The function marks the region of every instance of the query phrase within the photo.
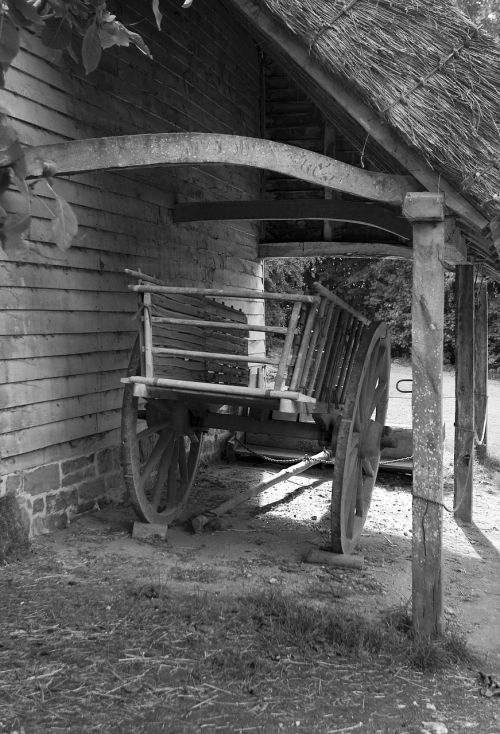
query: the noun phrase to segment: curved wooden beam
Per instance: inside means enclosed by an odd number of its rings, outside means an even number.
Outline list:
[[[420,185],[411,177],[393,175],[366,171],[311,151],[281,143],[255,138],[231,135],[196,133],[160,133],[87,139],[30,148],[25,151],[28,174],[28,179],[45,175],[66,175],[91,171],[153,167],[172,165],[228,164],[269,170],[357,196],[391,204],[402,204],[406,193],[420,189]]]
[[[178,204],[173,208],[173,221],[177,223],[198,221],[221,220],[330,220],[367,226],[386,231],[408,240],[412,237],[411,227],[406,219],[399,217],[390,209],[364,202],[324,199],[285,199],[280,200],[238,201],[207,202]]]

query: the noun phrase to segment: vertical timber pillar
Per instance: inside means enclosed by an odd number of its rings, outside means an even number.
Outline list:
[[[468,523],[472,522],[473,490],[474,413],[474,270],[472,264],[456,265],[456,372],[455,395],[456,399],[455,414],[454,475],[454,514],[456,518]]]
[[[477,290],[475,296],[474,348],[475,370],[474,393],[474,417],[476,444],[475,448],[477,460],[482,463],[487,459],[487,431],[488,381],[488,299],[486,282],[482,281]]]
[[[442,384],[444,313],[444,276],[443,259],[445,240],[444,195],[424,192],[407,194],[402,212],[413,225],[413,295],[412,299],[413,441],[414,466],[412,516],[412,614],[414,630],[419,634],[428,637],[441,634],[443,601],[442,580],[443,449]]]

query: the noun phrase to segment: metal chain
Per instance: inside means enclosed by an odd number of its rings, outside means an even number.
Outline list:
[[[302,457],[295,458],[291,459],[277,459],[266,455],[256,451],[251,448],[247,445],[242,442],[235,436],[234,439],[241,447],[250,453],[262,459],[271,463],[292,465],[300,461],[303,461],[308,459],[310,455],[308,453],[304,453]],[[321,463],[333,464],[333,461],[326,461]]]

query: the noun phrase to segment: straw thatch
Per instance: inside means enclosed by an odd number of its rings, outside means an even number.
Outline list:
[[[409,145],[418,150],[432,168],[441,174],[490,218],[500,214],[500,46],[455,7],[449,0],[277,0],[258,0],[258,4],[273,15],[307,46],[313,58],[328,74],[348,82],[351,89],[377,112]]]

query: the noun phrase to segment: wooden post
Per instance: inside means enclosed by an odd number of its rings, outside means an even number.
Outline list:
[[[151,310],[152,304],[151,294],[146,292],[143,297],[143,314],[144,352],[145,376],[149,378],[153,376],[154,371],[153,366],[153,355],[152,332]]]
[[[407,194],[402,212],[413,223],[413,249],[414,253],[412,319],[413,419],[413,437],[414,469],[412,515],[413,532],[412,549],[412,595],[413,625],[417,633],[428,637],[442,633],[442,532],[443,466],[442,387],[444,309],[444,275],[442,263],[445,238],[444,211],[444,195],[424,192]]]
[[[472,522],[473,485],[474,408],[474,274],[472,265],[456,265],[456,372],[455,395],[456,399],[455,416],[454,469],[454,513],[456,518],[468,523]]]
[[[325,119],[324,128],[323,152],[326,156],[336,159],[336,129]],[[336,225],[331,220],[325,219],[323,222],[323,239],[330,242],[333,238],[333,233]],[[339,199],[340,197],[339,192],[335,191],[329,187],[325,187],[324,192],[324,199]]]
[[[487,459],[487,430],[488,380],[488,299],[486,282],[482,282],[476,291],[475,306],[474,347],[475,370],[474,397],[475,434],[476,442],[475,448],[477,460],[482,463]]]

